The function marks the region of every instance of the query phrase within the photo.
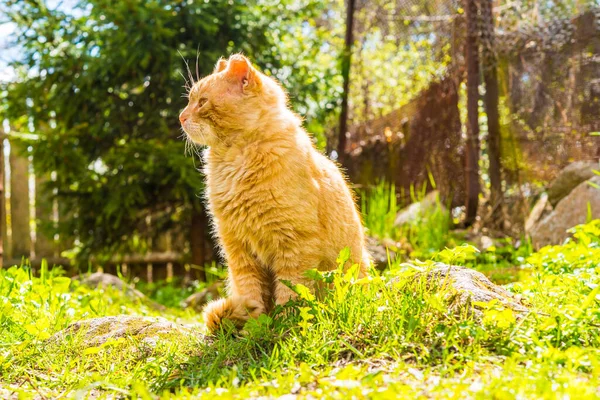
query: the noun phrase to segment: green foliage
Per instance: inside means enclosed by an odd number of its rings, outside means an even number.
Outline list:
[[[411,101],[434,80],[441,77],[452,60],[450,43],[441,31],[434,35],[430,33],[426,24],[402,22],[393,18],[385,19],[381,15],[393,15],[399,12],[403,15],[421,13],[426,14],[432,12],[429,4],[422,2],[407,6],[386,2],[376,1],[357,8],[356,17],[358,28],[354,30],[356,35],[353,58],[352,77],[350,84],[350,101],[352,105],[352,118],[354,123],[361,123],[398,109]]]
[[[58,230],[64,243],[76,241],[76,251],[81,261],[92,255],[110,257],[116,252],[143,251],[151,238],[168,229],[188,233],[191,210],[199,208],[203,189],[202,175],[197,171],[198,162],[185,157],[178,116],[187,101],[182,96],[185,79],[195,79],[211,72],[216,59],[242,50],[268,73],[279,77],[290,91],[292,104],[317,128],[331,111],[337,88],[336,80],[328,78],[335,73],[335,52],[320,52],[327,29],[314,23],[326,4],[314,1],[252,2],[223,0],[190,2],[145,0],[123,1],[101,0],[79,0],[70,8],[61,6],[49,8],[44,1],[24,2],[1,0],[0,9],[16,27],[14,45],[20,49],[20,57],[12,64],[18,74],[16,80],[0,86],[0,119],[8,119],[15,131],[31,131],[38,135],[37,141],[21,137],[22,145],[31,146],[36,173],[40,175],[55,173],[56,180],[49,180],[47,190],[55,189],[59,197],[62,217]],[[188,60],[193,71],[186,69]]]
[[[463,309],[449,309],[450,289],[445,285],[433,287],[421,279],[435,261],[395,266],[380,274],[373,270],[369,277],[359,278],[356,267],[343,269],[349,253],[340,253],[338,269],[330,272],[310,271],[309,276],[321,289],[316,297],[302,284],[294,287],[300,298],[247,324],[241,334],[226,329],[207,340],[160,341],[151,356],[142,356],[120,341],[82,351],[74,351],[69,342],[53,347],[43,340],[78,319],[122,313],[154,316],[155,311],[110,289],[88,289],[44,268],[40,277],[33,277],[25,267],[0,270],[0,394],[7,386],[26,396],[42,393],[45,397],[94,393],[101,396],[120,395],[146,398],[154,393],[164,398],[211,397],[276,397],[290,393],[313,397],[344,398],[353,396],[416,397],[425,394],[438,398],[541,398],[559,396],[590,398],[597,394],[597,378],[600,374],[600,261],[600,220],[574,228],[574,239],[563,246],[547,247],[523,260],[523,273],[508,288],[531,309],[525,313],[517,313],[496,302],[476,303],[481,319]],[[467,245],[445,250],[434,256],[434,260],[478,266],[478,251]],[[171,308],[160,315],[173,320],[183,317],[197,321],[196,317]],[[126,342],[137,345],[133,337]]]
[[[594,220],[587,224],[577,226],[571,229],[573,235],[573,239],[568,241],[564,246],[546,246],[539,251],[528,258],[527,262],[552,273],[572,273],[576,270],[590,270],[597,266],[600,259],[600,220]]]
[[[461,245],[452,249],[445,249],[437,253],[434,257],[434,259],[443,263],[453,265],[463,265],[469,260],[474,260],[476,255],[480,251],[472,245],[466,244]]]
[[[474,258],[466,260],[464,265],[474,268],[488,276],[494,282],[500,284],[505,284],[519,280],[520,276],[523,272],[520,267],[533,252],[531,244],[527,239],[516,240],[509,238],[503,239],[496,239],[495,244],[485,249],[478,253],[474,254]]]
[[[364,225],[368,230],[368,234],[377,238],[404,242],[410,250],[410,257],[426,259],[452,242],[450,233],[451,217],[449,213],[442,205],[438,197],[433,204],[422,207],[415,213],[415,217],[405,224],[398,227],[395,223],[397,214],[403,208],[398,204],[395,185],[382,181],[371,188],[361,193],[361,209]],[[425,186],[420,190],[411,187],[411,197],[414,203],[420,202],[426,197]]]
[[[399,236],[406,238],[410,244],[413,250],[409,256],[416,258],[428,258],[434,253],[450,243],[451,239],[450,233],[451,221],[451,217],[449,213],[441,204],[437,198],[437,205],[430,207],[426,207],[418,214],[416,219],[403,227]]]
[[[155,301],[160,304],[170,307],[176,308],[181,306],[184,300],[191,295],[204,289],[217,281],[225,279],[227,273],[226,268],[213,262],[212,265],[205,264],[206,282],[193,281],[187,282],[181,278],[175,278],[169,281],[147,282],[136,279],[133,282],[138,289],[147,295],[150,299]]]
[[[363,222],[370,235],[380,238],[397,238],[398,234],[398,229],[394,224],[397,212],[399,211],[399,207],[397,203],[395,185],[383,181],[368,190],[361,193],[361,210],[363,217]]]
[[[204,285],[197,281],[191,282],[193,283],[184,287],[181,279],[175,279],[171,281],[161,281],[150,283],[141,281],[136,283],[136,287],[150,298],[158,303],[166,306],[175,308],[180,306],[187,297],[202,289]]]

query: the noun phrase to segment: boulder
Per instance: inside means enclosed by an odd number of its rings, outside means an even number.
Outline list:
[[[583,182],[586,181],[594,176],[593,170],[597,170],[600,169],[600,165],[596,162],[586,161],[578,161],[572,163],[563,169],[553,181],[549,184],[547,189],[548,199],[551,205],[554,207],[574,189]]]
[[[442,287],[448,289],[447,301],[448,299],[451,309],[457,311],[466,308],[480,316],[482,307],[479,303],[487,303],[493,300],[497,300],[501,304],[506,307],[518,312],[526,312],[529,310],[519,300],[504,288],[491,282],[485,275],[477,271],[464,267],[435,263],[432,268],[428,268],[421,272],[416,273],[412,282],[418,286],[423,282],[430,288],[434,290]],[[413,268],[422,269],[423,267],[412,266]],[[390,281],[393,283],[398,281],[398,279]]]
[[[124,295],[133,300],[138,300],[152,308],[158,310],[164,310],[166,307],[152,300],[131,285],[126,283],[116,276],[101,272],[98,272],[74,277],[71,279],[79,281],[82,284],[92,288],[102,288],[111,287],[124,293]]]
[[[387,260],[387,249],[376,237],[366,236],[366,243],[367,249],[376,267],[383,270],[388,263]]]
[[[535,248],[538,249],[547,245],[555,245],[560,244],[571,235],[566,231],[577,225],[585,223],[588,218],[588,205],[591,210],[591,217],[595,219],[600,217],[600,190],[592,185],[600,186],[600,176],[595,176],[591,179],[581,183],[569,194],[560,201],[551,213],[534,225],[530,232],[530,237]]]
[[[416,220],[426,212],[434,208],[440,208],[446,211],[445,206],[440,201],[440,197],[439,193],[437,190],[430,192],[420,201],[412,204],[398,212],[394,221],[395,226],[401,226],[412,222]]]
[[[476,246],[477,248],[482,251],[486,251],[491,248],[494,247],[499,247],[498,244],[497,240],[486,235],[481,235],[475,240]]]
[[[366,234],[365,239],[367,249],[373,261],[376,268],[383,270],[388,267],[388,255],[391,262],[401,255],[409,254],[412,250],[410,244],[405,241],[395,241],[389,238],[381,239]]]
[[[175,340],[186,336],[199,335],[199,329],[195,327],[177,324],[161,317],[150,317],[123,315],[88,319],[76,322],[49,338],[48,342],[52,344],[59,344],[71,338],[76,339],[78,344],[83,348],[100,346],[108,341],[123,338],[133,338],[147,345],[155,346],[158,340],[163,339]]]
[[[182,306],[185,308],[191,308],[196,311],[201,312],[205,304],[213,300],[221,297],[221,291],[225,284],[221,281],[217,281],[203,290],[197,293],[192,294],[184,300]]]

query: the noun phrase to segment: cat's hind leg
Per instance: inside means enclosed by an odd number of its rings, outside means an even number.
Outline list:
[[[276,305],[284,305],[291,299],[295,299],[298,295],[288,285],[302,284],[314,291],[313,282],[305,276],[307,270],[319,267],[319,258],[312,255],[297,255],[293,253],[288,253],[282,252],[274,261],[272,268],[274,273],[274,291],[273,296]]]

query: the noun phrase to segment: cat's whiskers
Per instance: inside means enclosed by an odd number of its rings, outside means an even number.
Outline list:
[[[200,146],[192,142],[191,141],[192,148],[192,150],[198,157],[200,161],[202,158],[202,156],[200,150]]]
[[[192,86],[194,85],[196,81],[194,79],[193,75],[190,70],[188,61],[184,58],[182,54],[178,51],[179,54],[185,63],[188,74],[189,80],[191,82]]]
[[[198,66],[199,59],[199,45],[198,43],[196,58],[196,81],[200,81],[199,72],[199,64]]]
[[[187,156],[188,154],[188,147],[189,139],[187,134],[183,129],[183,127],[180,128],[180,129],[183,133],[177,137],[180,139],[184,140],[184,155]]]
[[[202,156],[199,149],[200,146],[193,142],[188,134],[184,131],[183,135],[179,136],[181,137],[179,138],[184,137],[185,140],[184,151],[185,156],[192,156],[192,160],[194,164],[194,169],[198,169],[194,155],[198,156],[199,161],[203,160],[202,159]]]
[[[192,84],[191,86],[190,83],[187,78],[183,75],[181,71],[177,71],[184,80],[185,82],[185,84],[181,86],[186,90],[186,94],[190,95],[189,94],[192,88]]]
[[[193,156],[193,154],[191,148],[191,141],[188,136],[186,136],[185,147],[185,156]]]
[[[206,136],[203,125],[197,123],[191,122],[190,122],[188,126],[188,130],[200,136],[202,142],[206,142]],[[194,148],[197,144],[192,142],[194,146]],[[213,135],[219,139],[216,135]]]
[[[195,132],[199,133],[202,138],[202,141],[205,142],[206,134],[205,136],[203,125],[191,122],[190,128],[194,127],[198,130]],[[216,133],[215,133],[211,136],[213,137],[221,144],[227,146],[227,142],[221,137]]]

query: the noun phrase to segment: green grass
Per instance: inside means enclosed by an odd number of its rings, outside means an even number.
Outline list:
[[[77,340],[54,343],[47,338],[82,318],[119,314],[158,315],[155,311],[112,290],[88,289],[61,275],[59,270],[44,271],[40,277],[32,277],[24,266],[0,270],[0,398],[11,396],[47,398],[78,396],[162,398],[215,398],[275,397],[292,393],[301,397],[348,398],[525,398],[598,398],[600,393],[600,220],[577,228],[574,240],[562,246],[549,247],[522,259],[517,281],[506,286],[530,306],[531,312],[521,316],[497,304],[480,304],[483,314],[481,321],[466,310],[449,310],[444,288],[428,289],[414,277],[434,261],[419,263],[415,268],[400,264],[363,280],[341,270],[325,274],[313,273],[313,279],[327,281],[332,285],[319,300],[299,286],[300,300],[246,325],[243,332],[224,331],[206,341],[200,335],[161,341],[150,351],[134,337],[85,351]],[[463,246],[436,254],[433,259],[479,267],[484,258],[471,247]],[[201,323],[201,317],[173,306],[159,314],[174,322]]]
[[[421,210],[412,221],[401,226],[395,226],[395,220],[398,212],[406,206],[398,203],[395,185],[383,181],[361,193],[361,210],[365,226],[369,235],[382,240],[389,239],[399,243],[399,249],[394,249],[401,254],[405,254],[410,258],[426,259],[445,247],[456,243],[450,232],[452,220],[449,212],[438,199],[436,207],[426,207]],[[425,199],[427,186],[423,185],[420,191],[411,186],[410,197],[413,202],[419,202]]]
[[[399,230],[394,224],[396,215],[401,208],[397,201],[395,185],[382,181],[371,188],[361,193],[361,210],[365,227],[370,235],[382,239],[388,238],[393,239],[398,239]]]
[[[452,231],[453,218],[438,198],[435,206],[422,209],[412,221],[401,226],[394,225],[397,213],[406,206],[398,204],[396,186],[383,181],[361,193],[361,211],[368,234],[378,239],[398,256],[393,260],[393,265],[398,265],[404,261],[411,259],[425,260],[432,258],[440,259],[438,254],[448,247],[453,248],[466,241],[465,234],[459,234]],[[511,238],[495,239],[496,245],[465,259],[464,265],[479,270],[498,283],[505,284],[518,280],[520,272],[519,265],[523,264],[526,257],[532,253],[532,248],[527,239],[515,240]],[[413,186],[410,191],[410,197],[414,203],[425,199],[427,186],[423,186],[418,190]],[[430,183],[435,189],[435,184],[430,177]]]
[[[214,263],[205,265],[205,269],[207,282],[191,281],[186,283],[182,278],[175,277],[169,281],[147,282],[137,279],[133,282],[137,288],[148,296],[152,300],[169,307],[177,307],[181,306],[184,300],[191,295],[202,290],[216,281],[224,279],[227,273],[225,268]]]

